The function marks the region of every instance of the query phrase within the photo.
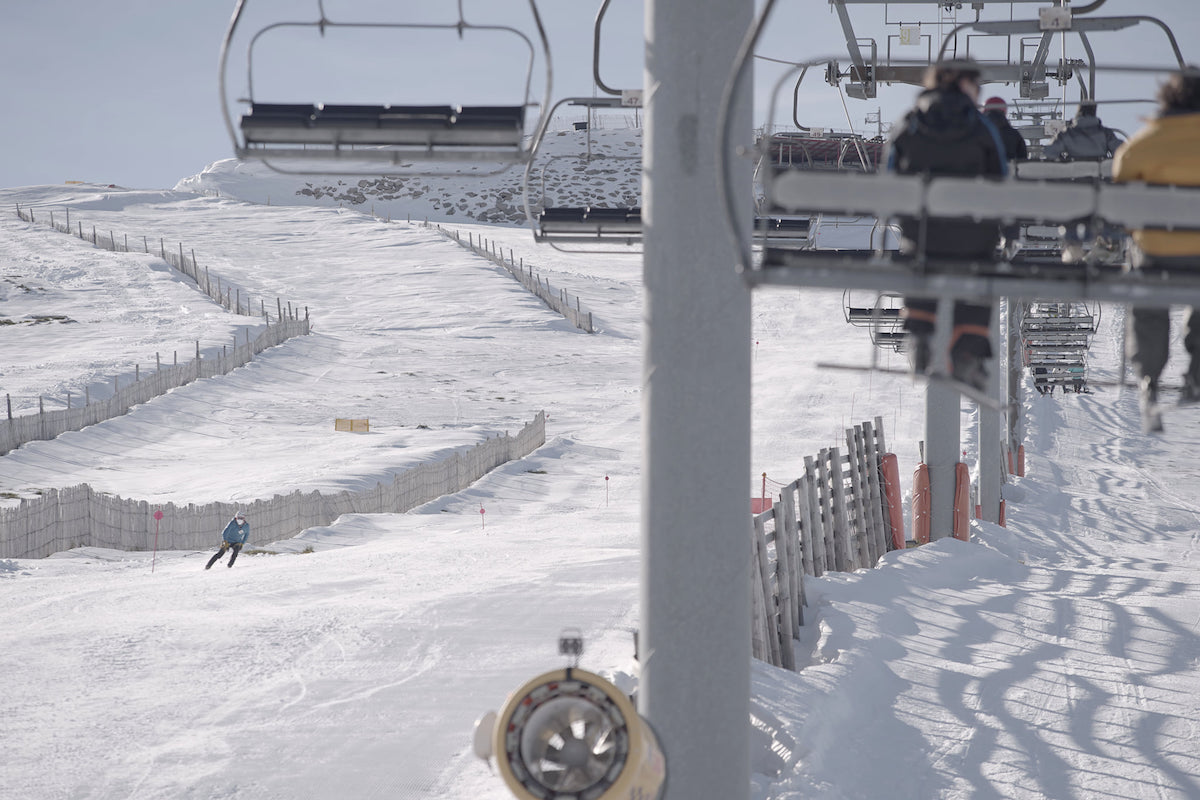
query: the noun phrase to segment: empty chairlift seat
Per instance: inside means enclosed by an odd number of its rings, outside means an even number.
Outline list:
[[[551,207],[545,209],[537,215],[536,240],[543,241],[585,242],[603,239],[640,239],[642,231],[641,209],[637,207],[629,208],[585,207]]]
[[[785,249],[808,247],[810,241],[811,217],[806,215],[802,216],[776,216],[756,216],[754,231],[756,241],[764,246]]]
[[[241,128],[249,155],[266,153],[275,157],[286,156],[288,148],[352,149],[354,157],[371,157],[370,151],[358,148],[481,148],[519,151],[523,141],[525,108],[521,106],[486,106],[480,107],[317,104],[312,105],[256,103],[241,119]]]

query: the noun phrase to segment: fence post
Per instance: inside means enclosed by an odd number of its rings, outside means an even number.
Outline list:
[[[769,653],[767,643],[769,635],[765,602],[766,592],[762,585],[761,572],[757,567],[758,563],[758,539],[753,527],[750,534],[751,554],[752,589],[752,657],[762,661],[769,661]]]
[[[777,611],[772,602],[773,596],[770,589],[770,576],[762,518],[757,516],[754,521],[754,546],[758,570],[762,586],[766,620],[768,662],[775,666],[781,666],[781,660],[779,627],[776,617]]]
[[[787,528],[783,507],[780,503],[772,509],[776,550],[776,589],[779,600],[781,657],[781,666],[795,672],[795,658],[793,641],[799,632],[799,628],[796,622],[793,599],[795,594],[790,534]]]
[[[825,539],[827,547],[827,560],[828,568],[833,571],[845,571],[845,565],[841,547],[837,537],[837,526],[835,522],[836,514],[832,500],[832,483],[829,467],[829,452],[827,448],[823,448],[818,455],[816,466],[819,480],[818,487],[821,514]]]
[[[9,420],[13,419],[12,407],[11,402],[11,396],[6,393],[7,415]]]
[[[889,526],[884,517],[884,493],[882,483],[882,451],[880,445],[883,433],[870,422],[864,422],[863,427],[868,463],[868,487],[872,519],[876,532],[876,547],[880,557],[888,552],[890,540]]]
[[[790,588],[794,612],[795,629],[794,636],[799,637],[799,627],[804,624],[803,613],[804,598],[803,579],[806,569],[804,561],[811,557],[803,540],[796,505],[796,492],[800,481],[796,480],[786,486],[780,493],[780,504],[783,516],[782,523],[786,532],[789,555]],[[780,523],[777,516],[777,528]]]
[[[851,571],[866,565],[857,563],[856,553],[853,547],[853,530],[850,525],[846,497],[844,475],[842,471],[842,459],[840,448],[830,448],[830,462],[829,467],[832,479],[832,493],[835,529],[835,538],[840,542],[838,554],[845,565],[844,570]]]
[[[820,578],[828,568],[828,556],[821,517],[821,509],[817,483],[818,479],[814,458],[807,455],[804,459],[805,471],[802,485],[799,487],[801,506],[804,516],[804,523],[807,527],[812,546],[812,566],[810,574]]]
[[[857,426],[845,430],[847,447],[848,465],[851,483],[851,491],[848,500],[853,511],[854,521],[852,528],[854,544],[858,559],[858,566],[874,566],[874,560],[870,545],[870,538],[868,534],[867,513],[864,497],[866,490],[862,456],[859,440],[859,431]]]

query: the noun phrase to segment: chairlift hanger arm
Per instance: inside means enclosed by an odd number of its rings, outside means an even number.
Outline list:
[[[595,19],[594,29],[593,60],[593,75],[596,86],[607,94],[620,96],[622,92],[608,86],[600,77],[600,57],[601,27],[603,19],[612,0],[603,0]]]
[[[722,93],[718,114],[717,178],[725,210],[726,223],[734,242],[737,256],[737,272],[742,273],[752,268],[752,243],[741,222],[731,174],[731,150],[733,146],[732,110],[735,100],[739,95],[748,74],[748,69],[766,23],[774,7],[776,0],[767,0],[747,31],[736,55],[730,77]]]

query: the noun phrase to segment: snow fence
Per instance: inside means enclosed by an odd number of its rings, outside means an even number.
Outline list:
[[[74,431],[124,414],[131,408],[193,381],[225,374],[250,362],[256,354],[296,336],[310,334],[310,323],[307,317],[298,319],[286,317],[273,323],[269,323],[253,338],[246,332],[246,340],[226,347],[213,357],[203,358],[198,351],[195,358],[185,363],[162,366],[154,371],[137,375],[122,385],[118,377],[116,392],[106,399],[89,401],[84,405],[52,410],[41,409],[35,414],[11,415],[0,419],[0,456],[32,441],[50,440],[65,432]]]
[[[122,387],[118,376],[113,396],[93,402],[88,397],[83,406],[65,409],[45,411],[43,398],[39,397],[39,412],[13,415],[11,398],[7,398],[7,418],[0,418],[0,456],[29,442],[52,439],[67,431],[76,431],[93,424],[125,414],[130,408],[195,380],[225,374],[248,363],[260,352],[296,336],[308,335],[311,329],[307,306],[301,318],[299,307],[275,297],[276,314],[273,319],[265,300],[261,298],[257,312],[253,307],[251,297],[199,264],[193,249],[186,253],[181,242],[176,249],[167,250],[161,237],[158,242],[159,255],[166,263],[192,280],[199,289],[232,313],[265,321],[265,327],[252,338],[246,329],[244,341],[239,342],[236,333],[232,345],[222,345],[221,352],[204,359],[197,343],[195,359],[183,365],[160,366],[146,377],[135,367],[135,377]],[[128,236],[120,241],[111,230],[108,237],[101,235],[93,224],[89,233],[78,218],[73,229],[68,206],[64,218],[55,219],[52,211],[42,211],[40,223],[90,243],[95,247],[116,252],[139,252],[130,248]],[[32,207],[22,208],[17,204],[17,216],[31,225],[40,222]],[[150,253],[148,238],[142,236],[143,252]]]
[[[526,456],[545,443],[545,412],[541,412],[515,436],[503,433],[473,446],[457,449],[444,459],[421,464],[395,476],[389,484],[379,483],[372,489],[331,494],[294,492],[248,503],[216,503],[180,506],[122,498],[94,490],[87,485],[48,490],[40,497],[23,500],[19,506],[0,510],[0,558],[41,558],[61,551],[87,546],[131,551],[155,549],[170,550],[196,550],[214,547],[224,526],[239,508],[245,510],[252,527],[248,547],[290,538],[311,527],[328,526],[344,513],[401,513],[441,496],[461,491],[497,466]],[[163,512],[161,520],[154,519],[157,511]]]
[[[783,486],[770,509],[754,515],[751,539],[752,601],[752,653],[755,658],[791,670],[796,670],[795,649],[804,620],[804,577],[874,568],[883,555],[905,541],[904,532],[893,529],[894,520],[899,520],[899,487],[889,483],[883,464],[887,450],[880,416],[873,423],[865,422],[845,430],[846,448],[824,448],[817,457],[805,457],[805,474]]]

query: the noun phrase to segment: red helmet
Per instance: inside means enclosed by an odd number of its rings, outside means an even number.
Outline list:
[[[1007,107],[1007,103],[1002,97],[994,96],[987,99],[984,105],[984,111],[999,111],[1005,114]]]

